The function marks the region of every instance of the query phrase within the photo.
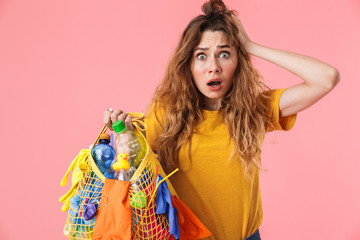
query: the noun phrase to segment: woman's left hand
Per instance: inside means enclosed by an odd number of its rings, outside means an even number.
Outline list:
[[[239,37],[241,44],[246,48],[244,49],[248,50],[248,47],[252,42],[245,29],[240,19],[240,18],[233,14],[232,13],[232,18],[234,22],[238,28],[239,32]]]

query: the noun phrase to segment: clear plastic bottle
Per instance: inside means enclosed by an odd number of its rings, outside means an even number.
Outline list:
[[[114,178],[114,172],[111,167],[111,164],[115,157],[116,152],[115,152],[114,148],[110,145],[109,146],[110,140],[110,135],[105,133],[106,134],[101,134],[99,139],[99,143],[93,147],[92,152],[93,159],[94,159],[99,169],[103,174],[106,178]]]
[[[115,146],[116,154],[118,155],[123,153],[127,154],[128,158],[128,161],[131,167],[134,167],[135,160],[137,159],[139,153],[140,153],[142,146],[133,130],[126,129],[126,128],[124,124],[120,119],[119,121],[115,122],[112,126],[114,130],[117,135],[115,139]]]

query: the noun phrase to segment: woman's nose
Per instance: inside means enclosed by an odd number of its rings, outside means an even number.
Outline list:
[[[215,58],[213,58],[210,60],[209,73],[220,73],[221,71],[221,67],[217,59]]]

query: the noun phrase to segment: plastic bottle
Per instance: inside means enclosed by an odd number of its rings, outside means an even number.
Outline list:
[[[99,144],[98,144],[93,148],[92,153],[93,158],[99,169],[103,174],[106,178],[114,179],[114,172],[111,167],[111,164],[115,157],[116,152],[115,152],[114,148],[110,145],[109,146],[110,140],[110,135],[105,133],[106,134],[101,134],[99,140]]]
[[[119,180],[125,181],[129,181],[136,170],[135,163],[139,163],[139,159],[137,159],[142,148],[142,146],[133,130],[126,129],[124,123],[120,120],[115,122],[112,126],[116,134],[115,143],[115,148],[117,156],[117,160],[112,163],[112,167],[116,172],[114,177]],[[124,160],[128,163],[129,167],[125,167]],[[121,165],[121,168],[117,167]]]
[[[114,130],[117,135],[115,139],[115,146],[116,154],[118,155],[123,153],[127,154],[128,158],[128,161],[131,167],[134,167],[135,160],[137,159],[139,153],[140,153],[142,146],[133,130],[126,129],[126,128],[124,124],[120,119],[119,121],[115,122],[112,126]]]

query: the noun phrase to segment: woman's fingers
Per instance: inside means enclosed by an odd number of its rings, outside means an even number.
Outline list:
[[[105,126],[106,126],[111,130],[113,130],[112,127],[111,117],[110,117],[113,111],[113,109],[111,108],[109,109],[107,109],[104,113],[104,118],[103,122]]]
[[[239,35],[241,43],[245,45],[249,42],[251,42],[250,38],[247,33],[240,19],[240,18],[233,14],[232,17],[233,20],[237,26],[239,31]]]
[[[110,108],[104,112],[104,125],[108,127],[111,131],[112,129],[113,131],[112,124],[119,120],[123,121],[127,129],[132,130],[134,130],[131,120],[131,118],[129,114],[120,109],[114,110],[113,110]]]
[[[127,129],[132,130],[134,130],[134,128],[131,121],[131,116],[129,115],[127,115],[125,119],[125,122],[124,123]]]
[[[112,124],[119,120],[121,120],[122,120],[121,118],[119,119],[119,117],[123,112],[122,110],[118,109],[116,110],[115,110],[111,113],[110,117]]]

